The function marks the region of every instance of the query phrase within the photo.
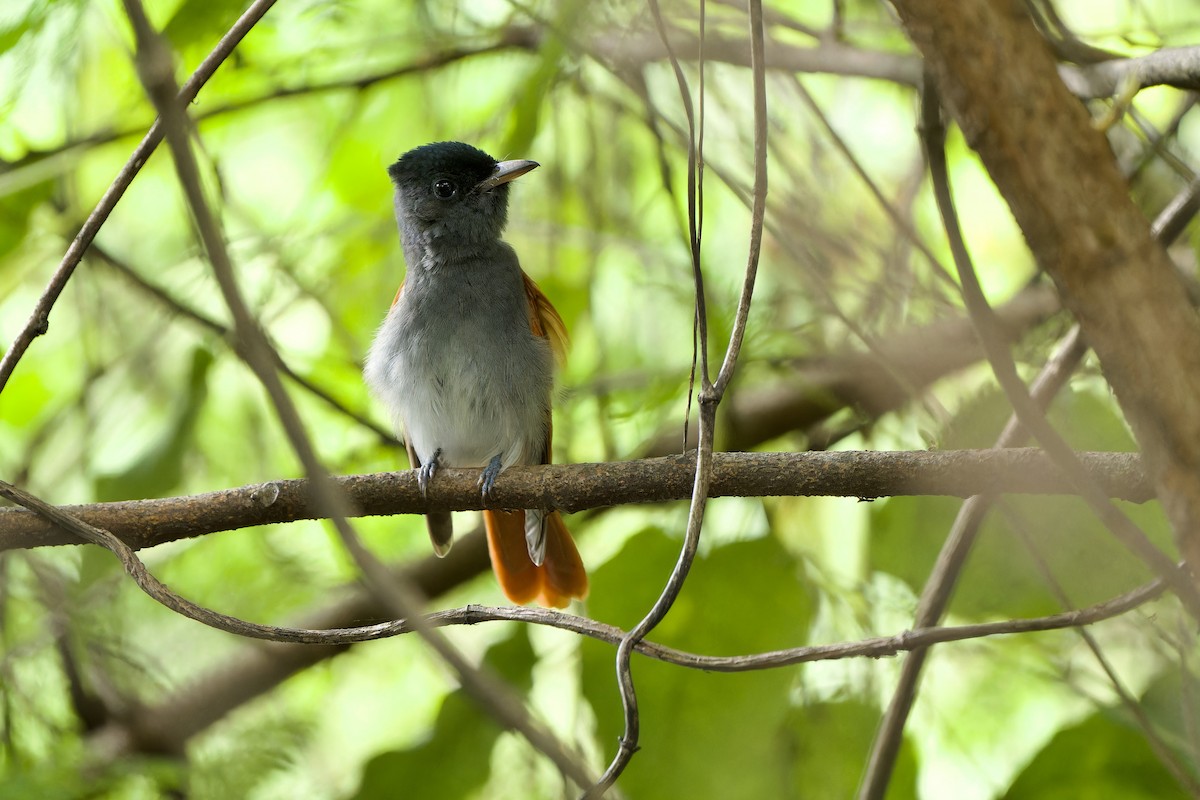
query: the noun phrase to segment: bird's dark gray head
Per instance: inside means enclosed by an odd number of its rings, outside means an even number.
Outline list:
[[[498,239],[506,223],[509,182],[539,165],[531,161],[498,161],[478,148],[459,142],[440,142],[420,146],[403,155],[387,169],[395,187],[395,208],[398,222],[406,241],[417,236],[428,246],[452,246]]]

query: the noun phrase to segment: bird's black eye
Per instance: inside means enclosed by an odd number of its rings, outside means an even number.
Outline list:
[[[434,194],[439,198],[444,199],[448,199],[454,195],[457,189],[456,185],[451,181],[444,179],[435,180],[433,187]]]

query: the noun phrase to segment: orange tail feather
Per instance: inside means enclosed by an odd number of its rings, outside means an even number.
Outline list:
[[[496,511],[484,510],[483,514],[493,568],[505,596],[514,603],[524,604],[536,599],[539,604],[549,607],[561,608],[567,606],[572,598],[584,598],[588,590],[588,579],[580,556],[560,514],[554,511],[546,517],[546,551],[544,564],[538,567],[530,560],[525,539],[523,511]]]

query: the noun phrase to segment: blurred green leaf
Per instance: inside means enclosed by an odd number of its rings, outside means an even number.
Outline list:
[[[117,761],[104,765],[80,763],[76,752],[58,754],[56,758],[46,760],[41,768],[24,772],[17,770],[0,778],[0,800],[95,800],[99,798],[162,797],[178,790],[181,784],[182,765],[173,760],[141,757]]]
[[[13,252],[25,239],[28,234],[31,217],[42,205],[52,197],[54,185],[52,181],[43,181],[0,196],[0,259]]]
[[[1197,722],[1200,718],[1200,688],[1191,669],[1182,669],[1178,661],[1170,661],[1164,670],[1142,694],[1140,705],[1160,737],[1173,748],[1183,763],[1194,763],[1198,755],[1196,751]],[[1122,706],[1119,710],[1126,724],[1134,723]]]
[[[796,672],[785,669],[730,674],[706,673],[635,656],[632,666],[641,720],[640,749],[618,784],[631,797],[717,797],[730,799],[798,796],[787,775],[794,766],[788,744],[792,725],[789,694]],[[803,581],[802,569],[773,538],[728,544],[697,560],[674,607],[651,637],[654,641],[708,655],[746,655],[803,643],[813,614],[813,598]],[[629,628],[644,614],[658,594],[678,556],[679,542],[656,530],[648,530],[631,539],[618,556],[595,572],[590,604],[594,618]],[[623,733],[621,703],[613,678],[614,648],[588,640],[583,645],[583,689],[596,714],[600,741],[610,746]]]
[[[1188,797],[1154,755],[1144,738],[1135,730],[1113,721],[1109,714],[1099,713],[1070,728],[1059,732],[1037,755],[1004,796],[1005,800],[1058,800],[1063,797],[1075,800],[1165,800]]]
[[[186,392],[176,414],[158,441],[144,453],[127,469],[119,474],[97,476],[95,483],[96,498],[102,502],[168,496],[181,482],[184,460],[194,450],[193,439],[196,421],[208,395],[208,375],[213,362],[213,354],[206,347],[197,347],[193,351]]]
[[[195,44],[211,48],[241,14],[247,5],[243,0],[186,0],[178,8],[162,31],[176,48],[185,49]]]
[[[1021,532],[1036,543],[1038,551],[1074,603],[1083,605],[1107,599],[1150,579],[1149,570],[1120,544],[1082,500],[1064,496],[1003,497],[1006,510],[990,510],[960,580],[951,609],[966,616],[1034,616],[1063,610],[1045,583],[1037,563],[1022,541]],[[895,497],[873,506],[870,568],[900,577],[917,593],[921,590],[962,502],[956,499],[937,497]],[[1129,450],[1133,443],[1123,422],[1110,405],[1089,392],[1068,392],[1051,410],[1050,419],[1075,448],[1087,450]],[[968,404],[950,426],[945,447],[978,447],[994,440],[1008,413],[1007,402],[997,394],[990,393]],[[1159,545],[1172,552],[1170,529],[1157,504],[1118,504]]]
[[[853,797],[861,779],[879,722],[880,710],[863,703],[862,702],[816,703],[792,709],[787,744],[793,759],[793,786],[802,787],[803,792],[797,796],[817,798],[846,798]],[[886,797],[890,800],[900,800],[917,797],[917,757],[911,742],[906,738],[901,747]]]
[[[0,21],[0,54],[5,53],[17,45],[25,35],[38,33],[45,24],[53,4],[47,0],[34,0],[28,3],[24,11],[6,20]]]
[[[501,732],[492,717],[470,696],[461,690],[450,693],[444,700],[429,739],[415,747],[381,754],[371,759],[364,768],[362,783],[354,797],[358,800],[389,800],[399,795],[450,800],[470,796],[487,782],[489,774],[489,755]],[[531,686],[531,671],[536,660],[524,626],[518,626],[510,638],[490,648],[483,662],[501,678],[524,694]]]
[[[504,158],[527,158],[533,141],[541,128],[543,107],[554,85],[562,79],[568,53],[565,42],[556,34],[546,38],[538,53],[538,61],[527,73],[509,106],[509,126],[504,138],[501,150]],[[559,2],[555,7],[557,14],[552,26],[555,31],[577,31],[588,10],[590,4],[577,2]]]

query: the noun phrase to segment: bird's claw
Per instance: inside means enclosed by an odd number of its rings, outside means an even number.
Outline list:
[[[440,448],[436,450],[431,458],[420,466],[417,477],[419,487],[423,497],[427,497],[427,491],[429,483],[439,467],[439,458],[442,452]]]
[[[482,497],[485,501],[489,499],[496,479],[500,473],[502,468],[500,455],[496,455],[491,460],[488,465],[484,468],[479,481]]]

